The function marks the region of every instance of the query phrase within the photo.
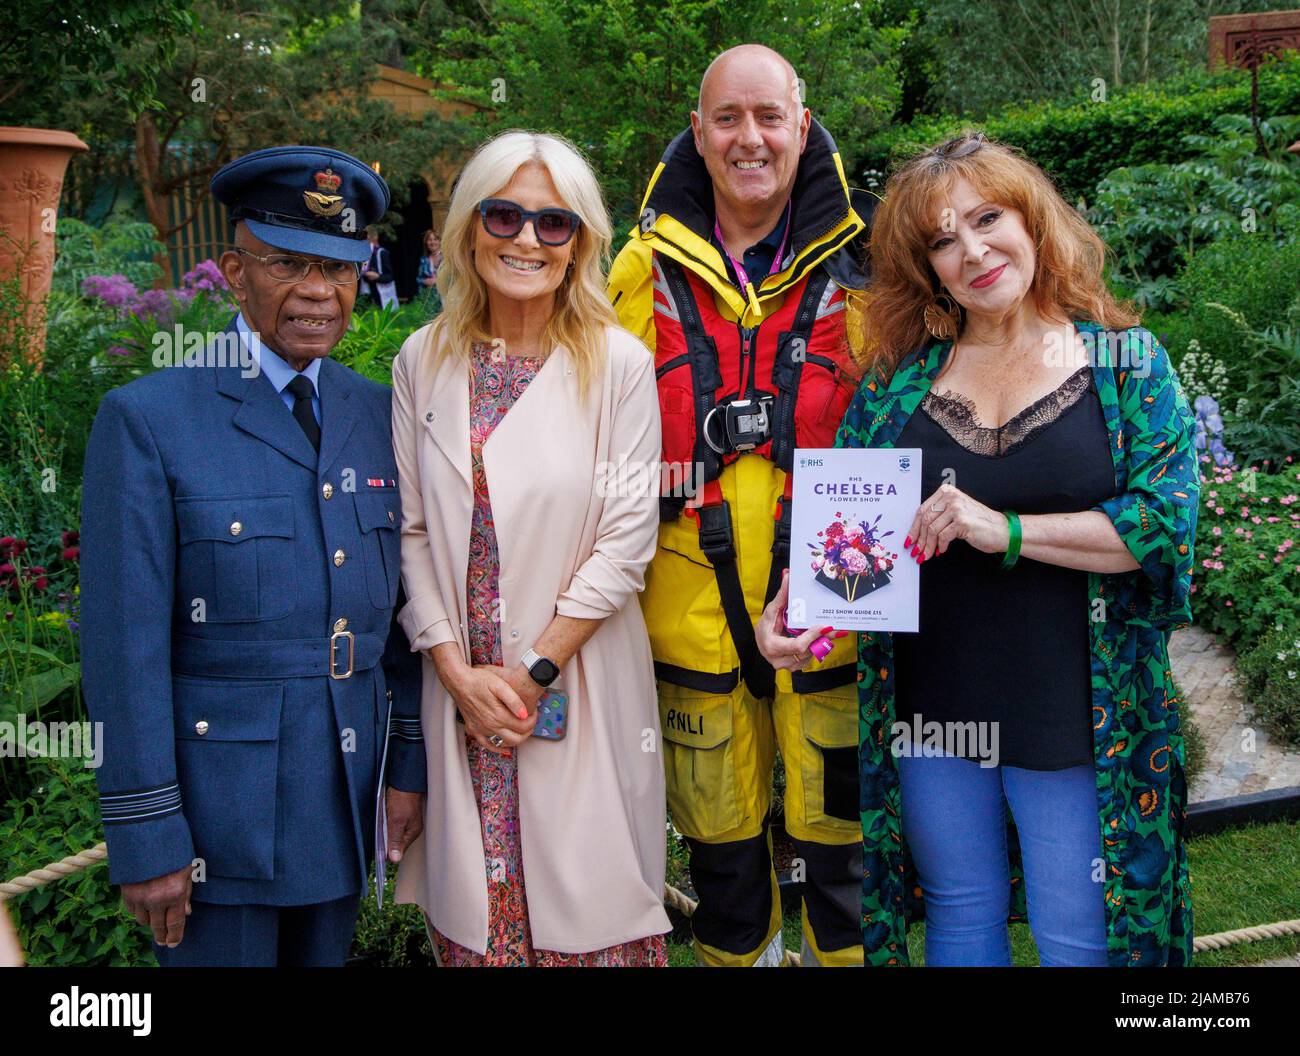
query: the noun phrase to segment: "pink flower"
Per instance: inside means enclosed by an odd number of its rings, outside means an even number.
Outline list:
[[[1219,536],[1223,533],[1221,527],[1216,525],[1212,530],[1212,534],[1215,536]],[[1240,532],[1240,528],[1236,531]]]

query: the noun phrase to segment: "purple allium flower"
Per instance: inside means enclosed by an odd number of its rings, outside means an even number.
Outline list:
[[[200,262],[196,267],[184,275],[182,283],[183,287],[195,290],[214,291],[225,291],[229,288],[216,262],[209,259]]]
[[[168,325],[175,314],[177,305],[170,290],[152,289],[144,292],[131,308],[132,313],[142,319],[153,319],[158,325]]]
[[[84,296],[100,300],[110,307],[126,310],[138,297],[136,287],[120,273],[108,276],[87,275],[82,284],[82,292]]]

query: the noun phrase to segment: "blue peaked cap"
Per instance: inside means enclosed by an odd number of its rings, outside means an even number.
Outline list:
[[[243,220],[253,235],[270,246],[287,251],[361,263],[369,258],[370,248],[365,235],[366,226],[377,222],[389,208],[390,192],[387,183],[370,167],[351,155],[330,148],[309,146],[284,146],[258,150],[230,162],[216,172],[209,183],[212,195],[229,209],[231,221]]]

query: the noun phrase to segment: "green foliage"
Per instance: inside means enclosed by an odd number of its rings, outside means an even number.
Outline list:
[[[161,275],[155,260],[167,250],[157,239],[155,230],[150,223],[131,221],[115,221],[96,227],[72,217],[61,217],[57,225],[57,252],[53,276],[53,289],[75,297],[80,295],[82,283],[87,276],[121,274],[140,289],[151,288]]]
[[[926,0],[917,36],[933,50],[928,101],[937,111],[982,116],[1016,102],[1051,100],[1069,103],[1088,99],[1101,83],[1108,93],[1124,86],[1201,70],[1207,51],[1207,16],[1292,6],[1292,0],[1148,0],[1142,3],[1098,3],[1085,0],[1024,0],[986,5],[960,0]]]
[[[1245,389],[1245,395],[1225,419],[1225,442],[1243,465],[1263,464],[1267,468],[1277,469],[1290,455],[1300,452],[1300,328],[1280,330],[1274,326],[1261,331],[1247,330],[1246,348],[1255,354],[1249,357],[1256,368],[1255,383]]]
[[[115,82],[123,93],[149,92],[152,104],[142,112],[125,106],[110,92],[63,91],[43,122],[77,130],[93,149],[90,156],[73,162],[74,182],[108,160],[128,171],[143,196],[146,189],[163,200],[176,193],[196,206],[207,195],[210,176],[221,164],[252,150],[291,143],[321,143],[339,147],[369,162],[380,162],[398,209],[432,158],[457,145],[463,126],[434,111],[415,117],[368,93],[382,61],[403,65],[398,44],[408,33],[401,21],[385,12],[394,5],[384,0],[316,0],[309,4],[271,0],[233,4],[215,0],[182,0],[193,25],[163,52],[150,32],[140,32],[108,40],[104,50],[117,72]],[[156,90],[150,90],[147,73],[157,71]]]
[[[1018,104],[975,122],[948,114],[928,115],[873,135],[860,158],[860,167],[881,169],[958,133],[963,127],[979,127],[992,138],[1018,147],[1052,176],[1066,199],[1090,198],[1099,180],[1116,168],[1186,161],[1185,135],[1205,134],[1216,115],[1250,113],[1250,76],[1237,68],[1207,73],[1197,73],[1120,90],[1110,89],[1104,102],[1081,101],[1071,104],[1044,102]],[[1259,104],[1261,115],[1300,114],[1300,55],[1289,55],[1260,67]]]
[[[1300,625],[1287,628],[1281,622],[1252,648],[1239,655],[1236,668],[1239,678],[1243,680],[1246,695],[1254,712],[1269,731],[1285,742],[1300,747]]]
[[[338,362],[375,381],[391,386],[392,362],[405,339],[429,321],[423,306],[417,301],[392,309],[367,308],[354,313],[348,330],[331,355]]]
[[[57,5],[45,0],[9,0],[6,6],[6,31],[0,39],[0,99],[9,125],[59,125],[57,115],[63,99],[80,94],[101,96],[130,116],[158,105],[159,84],[181,36],[193,28],[189,0],[82,0],[75,5]],[[150,46],[127,61],[128,47],[138,39],[147,39]]]
[[[1193,596],[1194,617],[1198,624],[1225,637],[1240,653],[1250,649],[1279,623],[1286,633],[1300,633],[1300,554],[1294,546],[1300,535],[1300,468],[1291,460],[1277,473],[1214,467],[1203,461],[1202,503],[1197,526]]]
[[[1258,134],[1270,153],[1260,156],[1252,122],[1244,115],[1228,114],[1213,119],[1213,135],[1191,134],[1182,137],[1190,159],[1174,164],[1153,163],[1115,169],[1098,183],[1090,220],[1116,256],[1122,277],[1140,288],[1151,305],[1150,283],[1171,276],[1207,243],[1244,233],[1259,241],[1284,242],[1300,225],[1300,157],[1285,150],[1300,134],[1300,117],[1284,116],[1261,122]],[[1154,307],[1172,301],[1165,291]]]
[[[412,904],[396,904],[395,899],[395,873],[390,865],[385,889],[384,908],[378,910],[373,896],[374,886],[373,867],[361,904],[349,958],[349,964],[362,967],[426,967],[434,964],[433,954],[420,907]]]
[[[107,866],[100,864],[25,894],[8,903],[16,909],[19,936],[29,964],[36,966],[129,966],[155,963],[147,933],[123,911],[118,890],[109,884]],[[73,760],[40,759],[28,761],[28,773],[35,787],[22,799],[10,799],[0,817],[0,874],[7,879],[90,848],[103,840],[93,771]]]
[[[1195,339],[1204,352],[1224,363],[1228,370],[1230,394],[1243,395],[1250,386],[1259,384],[1259,365],[1251,356],[1243,354],[1244,330],[1273,326],[1300,327],[1300,320],[1287,317],[1297,293],[1296,275],[1300,275],[1300,238],[1278,245],[1258,232],[1251,234],[1238,233],[1203,247],[1176,278],[1184,307],[1174,314],[1152,313],[1143,324],[1159,335],[1177,363]],[[1246,326],[1233,313],[1248,321]]]

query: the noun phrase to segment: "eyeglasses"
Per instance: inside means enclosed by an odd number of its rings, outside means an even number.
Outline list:
[[[300,256],[277,254],[261,256],[239,247],[234,247],[237,252],[258,260],[262,263],[270,277],[280,282],[297,282],[305,279],[313,265],[318,265],[325,280],[333,285],[347,285],[356,281],[360,274],[360,265],[352,261],[330,260],[312,261]]]
[[[977,132],[969,136],[965,135],[954,138],[933,148],[929,153],[945,160],[953,160],[961,158],[973,153],[989,142],[984,133]]]
[[[548,208],[537,211],[526,210],[516,203],[502,199],[485,199],[479,203],[479,211],[484,229],[492,236],[500,238],[513,238],[521,231],[525,223],[532,221],[538,242],[550,246],[561,246],[571,240],[581,225],[581,219],[576,213],[560,208]]]

